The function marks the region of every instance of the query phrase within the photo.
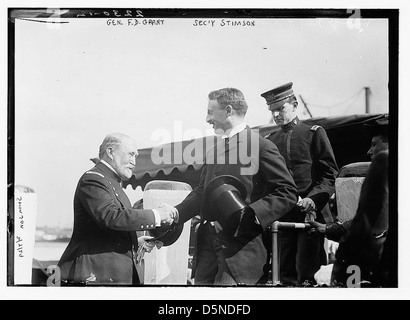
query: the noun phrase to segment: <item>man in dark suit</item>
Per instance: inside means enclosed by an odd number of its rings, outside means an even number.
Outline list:
[[[61,281],[73,285],[135,285],[140,284],[136,268],[137,262],[136,250],[138,246],[138,240],[142,246],[146,238],[137,239],[136,232],[171,224],[175,215],[175,210],[167,204],[153,210],[141,210],[133,209],[130,202],[121,185],[121,181],[131,177],[138,153],[135,141],[131,138],[122,134],[110,134],[104,140],[100,148],[99,154],[100,162],[80,178],[74,197],[74,228],[71,240],[60,260],[58,265],[61,270]],[[154,245],[145,244],[149,249]]]
[[[199,185],[182,203],[176,206],[179,214],[178,223],[183,223],[200,213],[202,221],[197,234],[196,255],[195,285],[235,285],[240,284],[255,285],[263,274],[263,267],[266,262],[267,253],[262,241],[262,232],[271,226],[273,222],[279,219],[295,205],[297,200],[297,192],[295,184],[286,167],[284,159],[279,153],[275,145],[262,137],[247,126],[244,121],[248,106],[241,91],[233,88],[225,88],[210,93],[208,107],[207,122],[212,125],[217,135],[216,142],[207,154]],[[208,221],[206,217],[208,213],[204,209],[206,202],[210,200],[204,198],[204,191],[213,179],[223,175],[230,175],[239,179],[246,188],[246,197],[245,201],[252,213],[251,217],[243,215],[238,225],[242,231],[240,236],[236,236],[224,229],[218,221]]]
[[[280,221],[291,222],[310,222],[314,220],[324,222],[324,218],[321,212],[335,191],[334,186],[338,168],[330,142],[324,129],[319,126],[309,126],[302,123],[296,115],[298,103],[293,90],[293,83],[288,83],[262,94],[266,101],[277,125],[281,126],[281,130],[266,137],[275,144],[284,158],[288,169],[294,179],[297,186],[300,199],[297,206]],[[320,267],[325,256],[323,235],[309,235],[306,229],[288,230],[279,233],[280,257],[280,280],[286,285],[300,285],[314,282],[314,275]]]
[[[388,150],[381,150],[374,156],[368,172],[363,183],[359,199],[359,206],[349,228],[341,239],[336,254],[336,259],[334,263],[322,267],[315,276],[318,281],[328,286],[347,287],[353,286],[358,287],[396,287],[395,279],[390,279],[390,271],[397,271],[391,269],[393,248],[397,246],[389,236],[389,201]]]
[[[391,285],[389,277],[389,269],[392,249],[394,244],[388,234],[389,226],[389,182],[388,123],[388,118],[378,120],[373,124],[365,125],[365,129],[372,138],[371,146],[367,154],[373,159],[362,186],[359,199],[358,209],[345,235],[341,238],[333,269],[332,280],[332,285],[347,285],[346,280],[349,276],[347,268],[351,266],[358,266],[360,270],[360,281],[374,287],[387,287]]]
[[[391,270],[394,266],[393,255],[394,250],[397,246],[389,233],[389,214],[395,214],[389,211],[389,157],[388,153],[389,143],[389,135],[388,116],[369,124],[364,124],[364,131],[372,140],[368,154],[372,160],[361,189],[358,208],[353,219],[345,222],[343,226],[336,223],[324,225],[316,223],[312,224],[316,231],[324,233],[335,241],[339,241],[339,246],[336,252],[336,261],[332,264],[322,266],[315,276],[316,280],[328,286],[348,286],[393,287],[398,286],[392,274],[398,270]]]
[[[385,117],[364,125],[364,133],[370,137],[371,139],[370,149],[366,152],[372,161],[379,152],[389,149],[388,126],[388,116]],[[351,226],[352,220],[347,220],[342,223],[338,222],[331,222],[324,224],[317,222],[313,222],[312,226],[317,233],[321,233],[327,237],[327,239],[334,241],[339,242],[341,239],[347,232]]]

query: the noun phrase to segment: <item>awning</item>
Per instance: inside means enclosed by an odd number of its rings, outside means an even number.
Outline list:
[[[124,183],[124,188],[130,183],[134,189],[140,186],[143,190],[148,182],[154,180],[169,180],[186,182],[194,189],[199,182],[201,168],[203,164],[203,157],[206,152],[210,139],[216,139],[213,137],[205,137],[193,140],[174,142],[156,147],[143,149],[139,150],[140,155],[137,159],[137,164],[134,170],[133,177]],[[335,153],[336,160],[340,168],[347,164],[355,162],[364,162],[369,160],[366,154],[370,144],[370,137],[364,135],[363,124],[388,116],[388,114],[361,114],[357,115],[326,117],[319,117],[302,120],[305,124],[322,126],[326,131]],[[260,136],[265,136],[280,129],[277,125],[270,124],[252,128],[259,130]],[[199,151],[200,147],[197,146],[203,146],[203,151],[198,154],[192,154],[189,161],[185,161],[187,157],[182,156],[193,152],[195,146]],[[170,162],[158,164],[158,159],[162,157],[171,161]]]

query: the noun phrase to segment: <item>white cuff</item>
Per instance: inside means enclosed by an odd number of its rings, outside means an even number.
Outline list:
[[[261,225],[259,220],[257,216],[256,215],[255,213],[255,220],[256,224]]]
[[[152,209],[153,212],[155,217],[155,226],[157,227],[161,227],[161,218],[159,213],[156,209]]]
[[[179,211],[174,207],[173,206],[174,211],[174,215],[173,219],[175,223],[178,223],[179,221]]]

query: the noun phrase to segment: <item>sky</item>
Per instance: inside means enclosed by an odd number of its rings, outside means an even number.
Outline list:
[[[80,176],[93,165],[89,158],[97,157],[99,145],[108,133],[121,132],[134,137],[141,149],[167,142],[212,134],[210,126],[205,122],[208,92],[225,87],[234,87],[242,90],[250,107],[245,121],[251,126],[266,124],[270,121],[270,114],[261,93],[287,82],[293,82],[296,94],[302,96],[313,116],[328,116],[365,113],[364,87],[370,87],[370,113],[388,113],[388,36],[387,19],[364,19],[358,24],[348,19],[249,19],[250,27],[233,27],[218,18],[200,20],[207,25],[199,26],[199,19],[165,19],[158,25],[129,26],[126,19],[121,20],[124,25],[113,25],[109,19],[63,19],[64,24],[49,24],[32,21],[16,20],[15,75],[16,79],[15,128],[15,184],[32,187],[38,196],[37,226],[71,227],[73,222],[72,202],[76,185]],[[142,197],[142,190],[128,189],[127,193],[133,202]],[[300,118],[307,118],[308,114],[301,103],[298,109]]]

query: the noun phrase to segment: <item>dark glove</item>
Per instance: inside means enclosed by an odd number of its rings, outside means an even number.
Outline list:
[[[261,227],[257,228],[256,219],[255,213],[254,213],[253,209],[249,207],[245,207],[231,215],[231,216],[228,220],[223,227],[225,233],[231,236],[238,238],[246,238],[251,237],[251,238],[255,236],[261,232]]]

